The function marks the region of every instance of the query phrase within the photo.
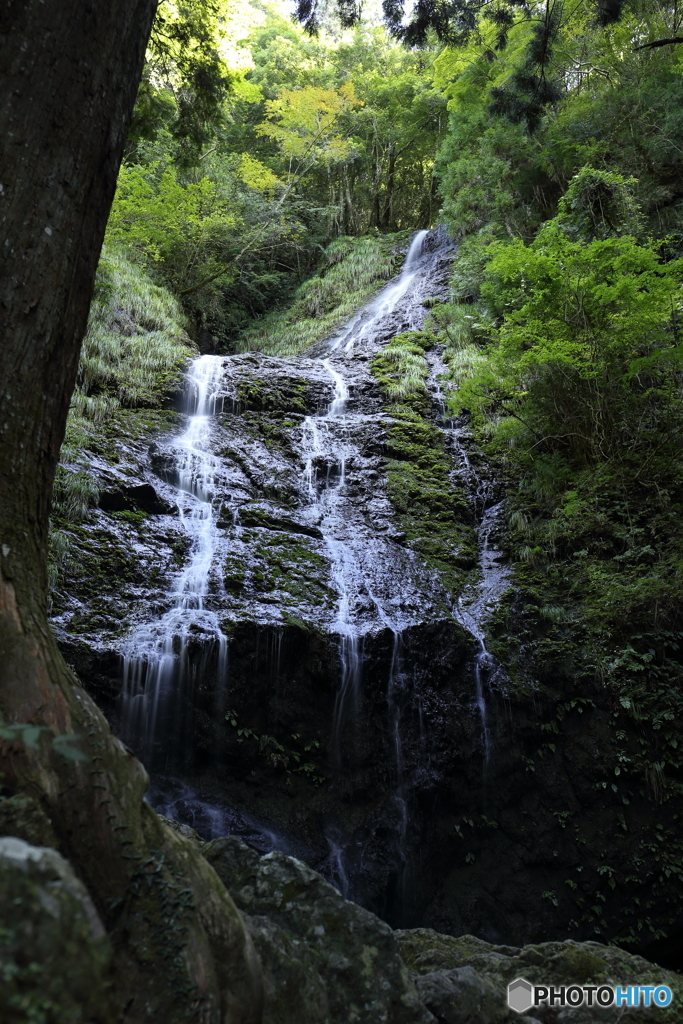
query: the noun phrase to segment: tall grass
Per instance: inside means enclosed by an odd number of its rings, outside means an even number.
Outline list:
[[[162,404],[171,389],[179,383],[183,366],[192,353],[189,339],[183,328],[183,316],[179,303],[168,291],[154,284],[143,270],[129,261],[120,251],[104,249],[100,259],[87,330],[82,347],[76,385],[72,399],[53,497],[53,515],[71,522],[83,520],[89,506],[98,500],[97,488],[87,470],[84,450],[108,418],[122,407],[154,407]]]
[[[426,391],[425,382],[429,372],[423,349],[419,344],[412,343],[407,335],[398,335],[381,351],[391,375],[385,385],[385,394],[390,403],[404,403],[408,399],[424,395]]]
[[[69,561],[71,548],[68,534],[63,528],[83,521],[100,496],[97,482],[89,470],[88,450],[97,440],[109,418],[123,407],[157,407],[163,404],[171,390],[179,384],[184,365],[192,354],[191,343],[183,328],[184,319],[179,303],[168,291],[155,285],[144,271],[119,252],[105,249],[99,263],[87,330],[82,348],[75,391],[72,398],[65,437],[55,478],[52,505],[53,527],[50,534],[49,565],[50,583],[55,586],[59,571]]]
[[[399,270],[410,231],[391,235],[356,238],[344,237],[335,240],[325,251],[323,262],[317,274],[302,284],[287,309],[268,315],[242,334],[235,347],[237,352],[260,351],[270,355],[289,356],[298,354],[330,333],[347,319],[386,281]]]
[[[412,419],[419,418],[426,413],[429,403],[429,397],[426,382],[430,371],[424,352],[433,346],[436,340],[434,335],[426,331],[407,331],[394,336],[373,358],[371,364],[371,371],[378,382],[392,416]]]
[[[137,407],[159,406],[191,353],[190,342],[183,328],[183,315],[178,301],[165,289],[154,284],[141,268],[133,264],[120,252],[104,250],[100,260],[88,326],[81,353],[76,389],[71,406],[72,415],[98,423],[120,406]]]

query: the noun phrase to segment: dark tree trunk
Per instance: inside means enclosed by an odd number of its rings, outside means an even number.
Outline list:
[[[372,192],[373,198],[372,221],[372,227],[379,230],[381,226],[381,200],[380,193],[381,171],[381,163],[379,149],[379,145],[376,140],[373,149],[373,173]]]
[[[260,977],[238,913],[216,876],[195,850],[164,827],[142,800],[147,778],[143,768],[110,732],[103,718],[65,666],[52,639],[46,619],[46,564],[49,500],[91,298],[95,272],[155,7],[155,0],[5,0],[0,7],[0,264],[0,496],[0,706],[6,721],[48,726],[55,733],[79,733],[89,762],[75,764],[55,752],[44,733],[39,754],[19,743],[3,743],[0,752],[4,786],[35,796],[51,820],[62,849],[89,888],[116,943],[117,993],[128,1021],[185,1019],[191,1003],[195,1021],[257,1021]],[[184,887],[192,889],[191,906],[178,910],[181,931],[164,930],[164,902]]]
[[[385,230],[395,231],[394,214],[394,191],[395,185],[396,153],[395,148],[392,143],[389,153],[385,204],[383,216],[383,226]]]

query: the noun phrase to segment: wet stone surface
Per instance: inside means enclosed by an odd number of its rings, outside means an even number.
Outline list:
[[[452,618],[452,596],[440,576],[408,543],[387,490],[387,412],[369,364],[373,355],[396,331],[420,326],[426,314],[422,299],[444,285],[450,245],[438,236],[420,240],[425,250],[357,319],[310,356],[285,360],[254,353],[230,357],[202,357],[189,377],[187,398],[170,431],[139,426],[134,437],[123,435],[91,462],[101,490],[100,506],[78,533],[78,557],[55,606],[54,627],[65,655],[95,693],[116,728],[157,776],[182,777],[209,802],[258,819],[307,849],[310,858],[368,902],[382,908],[401,903],[410,843],[406,815],[408,795],[441,777],[440,753],[463,714],[470,747],[479,745],[479,723],[467,696],[453,687],[473,640]],[[445,734],[425,741],[425,717],[438,707]],[[192,802],[186,795],[169,802],[188,817]],[[397,729],[400,735],[401,765],[396,760]]]

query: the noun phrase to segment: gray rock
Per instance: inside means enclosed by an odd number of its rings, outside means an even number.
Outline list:
[[[5,1024],[23,1024],[30,1021],[63,1024],[108,1024],[117,1019],[108,983],[111,949],[100,918],[84,885],[76,876],[68,862],[53,848],[33,846],[17,837],[2,837],[0,841],[0,1020]]]
[[[421,1000],[441,1024],[498,1024],[508,1018],[510,1012],[504,1002],[502,986],[496,986],[481,976],[476,974],[472,967],[467,966],[447,971],[439,970],[416,976],[416,987]]]
[[[496,1004],[507,1009],[505,993],[510,982],[521,977],[535,985],[587,985],[668,984],[674,991],[674,1008],[683,1002],[683,978],[616,947],[605,946],[596,942],[546,942],[522,947],[496,946],[470,935],[455,937],[420,928],[395,932],[402,956],[423,1000],[436,1017],[445,1024],[493,1024],[503,1020],[524,1024],[625,1024],[642,1024],[649,1020],[665,1020],[662,1010],[652,1008],[600,1007],[554,1008],[539,1006],[526,1018],[511,1012],[507,1015],[496,1016]],[[481,992],[480,1016],[460,1016],[477,990]],[[462,985],[459,1003],[455,995],[457,980],[463,970],[471,971],[467,983]],[[499,1003],[484,1000],[484,990],[498,993]],[[449,985],[453,990],[454,1010],[449,1005]],[[670,1017],[671,1021],[680,1019],[680,1008],[677,1016]]]
[[[35,798],[21,794],[16,794],[12,796],[0,796],[0,836],[13,836],[24,840],[36,846],[57,846],[57,841],[51,821],[42,807]]]
[[[203,852],[223,880],[244,917],[262,962],[266,993],[266,1024],[435,1024],[433,1015],[424,1007],[403,966],[393,930],[373,914],[344,899],[330,883],[299,860],[275,851],[262,857],[233,836],[208,843]]]
[[[159,814],[160,819],[169,827],[174,831],[188,839],[192,842],[200,849],[206,844],[197,831],[190,826]]]

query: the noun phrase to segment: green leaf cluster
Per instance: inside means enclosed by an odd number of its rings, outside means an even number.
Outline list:
[[[683,427],[679,413],[682,383],[679,329],[683,262],[663,263],[654,245],[639,243],[629,235],[582,242],[570,241],[563,230],[562,216],[546,226],[530,247],[519,241],[492,246],[482,285],[482,302],[496,319],[490,359],[460,387],[456,403],[481,415],[499,415],[515,419],[529,449],[565,451],[575,465],[595,464],[617,459],[628,462],[639,477],[650,474],[677,450]]]

